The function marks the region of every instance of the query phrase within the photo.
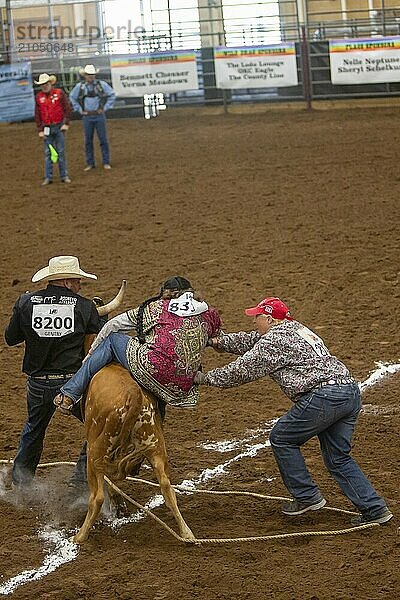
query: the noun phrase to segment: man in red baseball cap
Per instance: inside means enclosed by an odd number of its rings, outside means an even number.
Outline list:
[[[278,298],[274,297],[267,297],[258,303],[256,307],[245,309],[245,314],[249,316],[256,316],[261,314],[270,315],[272,318],[282,320],[284,319],[293,320],[291,316],[290,317],[290,312],[286,304]]]
[[[312,437],[318,436],[325,465],[346,496],[361,512],[352,522],[357,525],[373,522],[383,524],[389,521],[393,515],[350,454],[353,433],[361,405],[360,388],[345,365],[330,353],[322,339],[311,330],[292,318],[288,306],[277,297],[266,297],[254,307],[245,310],[245,314],[254,317],[255,331],[226,334],[222,332],[216,337],[209,339],[208,344],[218,350],[240,355],[237,359],[223,367],[205,373],[199,372],[196,377],[196,383],[226,388],[238,386],[269,375],[294,403],[291,409],[277,421],[270,434],[271,447],[285,485],[293,497],[293,501],[284,503],[282,511],[285,515],[294,516],[322,508],[327,502],[307,469],[300,447]]]

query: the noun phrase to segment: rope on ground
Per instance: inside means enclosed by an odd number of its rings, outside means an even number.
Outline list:
[[[281,539],[299,537],[335,536],[349,533],[376,526],[379,523],[369,523],[367,524],[353,527],[341,530],[325,531],[317,531],[299,532],[279,534],[275,534],[263,536],[258,536],[238,538],[220,538],[216,539],[208,538],[203,539],[197,538],[194,540],[181,540],[187,543],[196,543],[200,544],[207,543],[216,544],[221,543],[244,542],[252,542]]]
[[[171,486],[176,490],[186,493],[198,493],[220,495],[238,495],[249,496],[262,499],[266,499],[284,501],[291,501],[291,498],[285,497],[267,495],[248,491],[223,491],[207,490],[195,489],[181,485]],[[325,506],[323,509],[351,515],[358,515],[359,513],[343,509]],[[146,484],[156,487],[160,487],[158,483],[151,482],[143,479],[129,476],[125,479]]]
[[[215,495],[238,495],[249,496],[262,499],[266,499],[284,501],[289,501],[292,499],[287,497],[273,496],[247,491],[220,491],[195,489],[181,485],[172,486],[175,490],[187,493],[199,493]],[[38,467],[45,468],[55,466],[75,466],[76,462],[60,461],[59,462],[43,463],[39,464]],[[159,488],[160,484],[139,478],[128,476],[125,478],[130,481],[147,484],[147,485]],[[338,508],[325,506],[323,510],[327,510],[352,515],[358,515],[358,513],[356,512]],[[0,460],[0,464],[12,464],[12,461],[4,460]]]
[[[181,542],[193,544],[214,544],[246,542],[252,542],[300,537],[336,536],[358,531],[376,526],[379,523],[369,523],[344,529],[336,530],[312,531],[287,533],[234,538],[203,538],[187,539],[183,538],[158,517],[149,509],[136,501],[124,492],[117,486],[106,476],[104,475],[105,482],[127,501],[141,510],[157,522],[174,537]],[[265,499],[280,500],[290,500],[289,498],[276,496],[272,496],[246,491],[226,491],[198,490],[182,485],[178,485],[173,488],[186,493],[205,493],[219,495],[242,495]],[[62,461],[50,463],[41,463],[37,467],[45,468],[55,466],[75,466],[76,462]],[[160,487],[159,484],[142,479],[133,477],[127,477],[127,480],[143,483],[151,486]],[[347,514],[359,514],[347,510],[330,507],[324,507],[324,509],[335,511]],[[12,460],[0,460],[0,464],[12,464]]]
[[[263,536],[255,536],[235,538],[205,538],[185,539],[180,536],[147,508],[141,505],[121,490],[104,475],[105,481],[126,500],[142,510],[160,524],[177,539],[185,543],[200,544],[210,543],[215,544],[224,543],[258,541],[263,541],[275,539],[281,539],[297,537],[311,536],[318,537],[316,536],[332,535],[330,536],[341,535],[369,528],[378,525],[378,523],[370,523],[345,529],[338,530],[299,532],[279,534],[274,534]],[[284,499],[279,497],[267,496],[260,494],[254,494],[250,492],[238,492],[242,494],[271,499]],[[128,477],[127,479],[148,483],[159,487],[158,484],[137,478]],[[237,492],[215,492],[220,493],[236,494]],[[176,486],[186,490],[190,489],[183,486]],[[200,491],[206,492],[204,489]],[[340,511],[342,509],[335,509]]]
[[[60,462],[42,463],[38,464],[38,468],[44,468],[56,466],[76,466],[76,462],[64,461],[58,461]],[[13,460],[11,459],[8,460],[0,459],[0,464],[4,464],[11,465],[13,464]]]
[[[153,514],[151,510],[137,502],[125,493],[111,481],[108,477],[104,475],[104,479],[108,485],[123,497],[127,501],[146,513],[149,516],[159,523],[163,527],[177,539],[184,542],[188,541],[180,536],[171,528],[154,514]]]

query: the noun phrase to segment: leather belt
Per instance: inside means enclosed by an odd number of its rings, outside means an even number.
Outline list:
[[[332,379],[322,382],[319,383],[312,388],[313,389],[317,389],[325,386],[338,385],[345,385],[355,383],[355,380],[352,378],[343,378],[341,379]]]
[[[56,375],[58,374],[52,374],[40,376],[31,376],[31,379],[40,380],[51,380],[68,379],[72,378],[74,375],[74,373],[71,373],[67,374],[62,374]]]

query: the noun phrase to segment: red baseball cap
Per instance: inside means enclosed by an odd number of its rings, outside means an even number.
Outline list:
[[[289,320],[293,320],[290,314],[288,306],[282,301],[278,298],[274,297],[270,297],[262,300],[256,307],[245,309],[245,314],[249,316],[254,316],[262,314],[269,315],[275,319],[282,320],[286,319]]]

